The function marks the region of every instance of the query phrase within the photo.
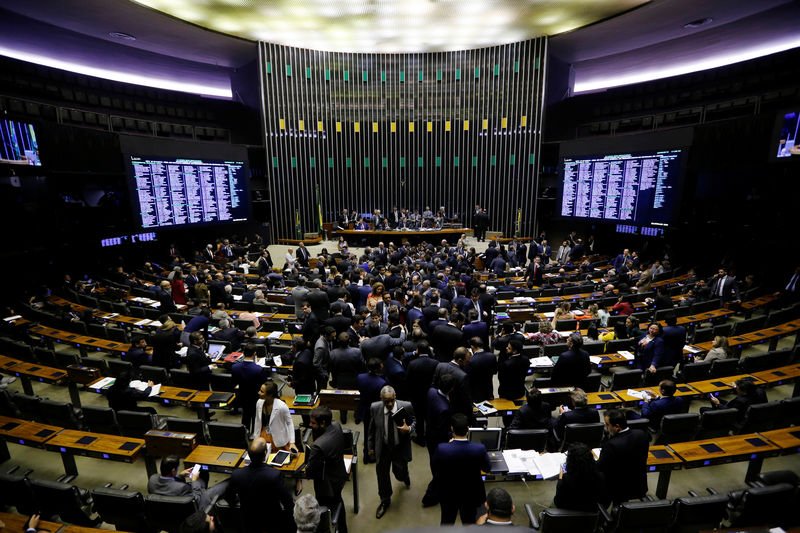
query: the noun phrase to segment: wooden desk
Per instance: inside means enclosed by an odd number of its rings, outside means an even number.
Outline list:
[[[60,452],[66,473],[70,475],[78,475],[77,469],[74,458],[75,455],[131,463],[138,457],[144,446],[145,441],[141,439],[80,431],[65,429],[45,442],[45,449]]]
[[[648,472],[659,472],[656,491],[656,496],[661,499],[666,499],[669,485],[672,471],[681,469],[683,466],[683,461],[671,450],[666,446],[650,446],[648,453],[647,462]]]
[[[722,464],[741,461],[748,461],[749,463],[745,481],[752,481],[759,475],[764,457],[776,456],[780,454],[780,447],[756,433],[741,435],[681,443],[670,444],[669,448],[679,456],[685,463],[685,468],[693,468],[716,464]]]
[[[45,442],[63,430],[63,428],[5,416],[0,416],[0,463],[4,462],[10,458],[10,453],[7,446],[6,441],[30,447],[43,448]]]
[[[356,390],[323,389],[319,391],[319,405],[326,406],[332,410],[357,410],[360,403],[360,393]]]
[[[108,531],[108,530],[96,528],[85,527],[73,525],[66,525],[59,531],[56,533],[103,533]]]
[[[788,427],[769,431],[759,432],[758,434],[772,442],[781,449],[782,455],[786,455],[796,453],[800,453],[800,427]]]
[[[245,452],[243,449],[211,446],[204,445],[199,445],[184,459],[184,463],[187,468],[199,463],[202,469],[212,472],[217,472],[230,474],[239,466],[243,459]]]
[[[199,419],[203,420],[208,419],[209,409],[214,408],[222,408],[227,406],[234,400],[236,396],[233,392],[215,391],[201,390],[203,391],[196,391],[189,401],[189,405],[197,410]]]
[[[790,382],[800,378],[800,363],[754,373],[751,375],[770,385],[780,385],[785,382]]]
[[[593,406],[597,409],[604,409],[623,404],[622,400],[618,393],[607,391],[602,392],[591,392],[587,393],[587,402],[589,406]]]
[[[156,401],[167,405],[182,404],[187,405],[190,400],[198,391],[195,389],[191,389],[162,385],[158,395],[148,398],[152,401]]]
[[[300,414],[307,415],[312,410],[320,405],[320,401],[319,396],[313,406],[297,406],[293,405],[294,396],[281,396],[281,400],[288,406],[290,414]]]
[[[0,512],[0,519],[5,525],[2,531],[15,532],[25,532],[25,527],[29,518],[28,516],[3,512]],[[58,532],[64,525],[64,524],[40,520],[39,524],[39,528],[48,530],[54,533]],[[88,531],[97,532],[102,530],[89,528]]]
[[[42,338],[48,338],[57,342],[72,344],[79,348],[84,355],[87,351],[87,348],[92,348],[96,351],[109,351],[122,355],[129,351],[131,345],[127,343],[120,343],[108,340],[85,336],[40,325],[36,325],[28,329],[29,333],[40,336]]]
[[[732,387],[737,380],[743,378],[751,378],[758,385],[764,384],[763,380],[758,378],[753,375],[745,374],[742,375],[728,376],[690,383],[692,387],[702,394],[726,392],[733,392]]]

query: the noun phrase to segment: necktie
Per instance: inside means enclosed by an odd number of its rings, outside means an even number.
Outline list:
[[[723,293],[725,277],[722,278],[720,278],[719,283],[719,289],[718,293],[721,298],[723,295]]]
[[[387,414],[386,424],[387,430],[387,443],[389,448],[393,447],[395,442],[394,433],[394,425],[392,417],[391,412]]]
[[[790,292],[794,292],[795,290],[799,275],[798,274],[794,274],[786,288],[786,290]]]

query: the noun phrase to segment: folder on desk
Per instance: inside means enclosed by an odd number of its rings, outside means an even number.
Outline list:
[[[490,464],[490,472],[494,474],[504,474],[509,472],[509,469],[504,458],[502,451],[491,451],[487,453],[489,458]]]

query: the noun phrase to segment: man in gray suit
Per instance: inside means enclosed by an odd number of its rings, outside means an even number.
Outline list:
[[[224,494],[227,488],[228,480],[222,481],[210,489],[207,489],[207,471],[200,471],[205,473],[206,479],[200,479],[200,472],[192,476],[192,469],[186,469],[178,474],[178,469],[180,462],[180,458],[174,454],[162,458],[160,466],[160,473],[151,475],[148,481],[148,493],[166,496],[184,496],[193,495],[200,509],[204,508],[212,501],[215,496]]]
[[[401,345],[405,342],[406,338],[405,332],[401,332],[399,339],[386,334],[380,334],[378,323],[373,322],[367,328],[368,338],[363,340],[360,344],[360,348],[365,361],[369,361],[369,358],[376,357],[382,360],[386,359],[394,346]]]
[[[387,385],[381,389],[381,400],[370,405],[371,416],[368,432],[368,452],[370,459],[376,462],[376,467],[379,495],[381,501],[376,512],[376,518],[380,519],[389,507],[393,491],[389,473],[391,469],[396,479],[403,482],[407,488],[411,488],[408,466],[408,462],[412,460],[411,445],[411,433],[415,430],[416,422],[411,402],[397,401],[394,387]],[[401,409],[405,410],[401,426],[393,417]]]
[[[295,315],[299,318],[304,316],[302,310],[302,304],[308,300],[309,289],[305,287],[306,277],[300,276],[297,281],[297,285],[293,288],[290,293],[292,297],[295,308]]]

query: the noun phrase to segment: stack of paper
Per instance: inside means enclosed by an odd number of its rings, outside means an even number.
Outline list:
[[[280,356],[273,356],[273,365],[278,366],[282,366],[282,361]]]
[[[135,324],[133,325],[139,326],[146,325],[152,322],[148,319],[142,319],[142,320],[135,322]]]
[[[555,312],[546,312],[542,314],[547,318],[554,318],[555,316]]]
[[[561,470],[561,465],[566,462],[566,454],[562,453],[544,453],[533,457],[533,461],[538,469],[542,479],[551,479],[558,476]]]
[[[273,331],[269,333],[268,338],[271,339],[280,339],[280,338],[283,333],[284,332],[278,331]]]
[[[549,357],[541,356],[539,357],[535,357],[530,360],[530,367],[550,367],[554,366],[553,361]]]
[[[590,362],[593,364],[600,364],[602,360],[602,357],[598,356],[589,356]]]
[[[158,327],[162,326],[162,323],[159,321],[157,320],[155,320],[149,323],[150,326]]]
[[[94,384],[93,388],[97,390],[103,389],[111,386],[115,382],[115,378],[111,377],[105,377],[100,380]]]
[[[562,453],[547,453],[541,454],[532,450],[503,450],[503,457],[506,462],[510,474],[526,474],[544,479],[550,479],[558,476],[561,470],[561,466],[566,460],[566,455]]]
[[[20,315],[16,315],[8,317],[7,317],[2,320],[9,322],[14,321],[23,317]]]
[[[702,352],[702,350],[693,346],[684,346],[684,351],[691,353],[697,353]]]
[[[631,389],[628,389],[626,392],[628,396],[630,396],[636,398],[640,400],[645,400],[649,398],[649,394],[645,391],[639,391]]]
[[[629,351],[619,351],[618,354],[622,356],[627,360],[634,360],[635,357],[634,354]]]

